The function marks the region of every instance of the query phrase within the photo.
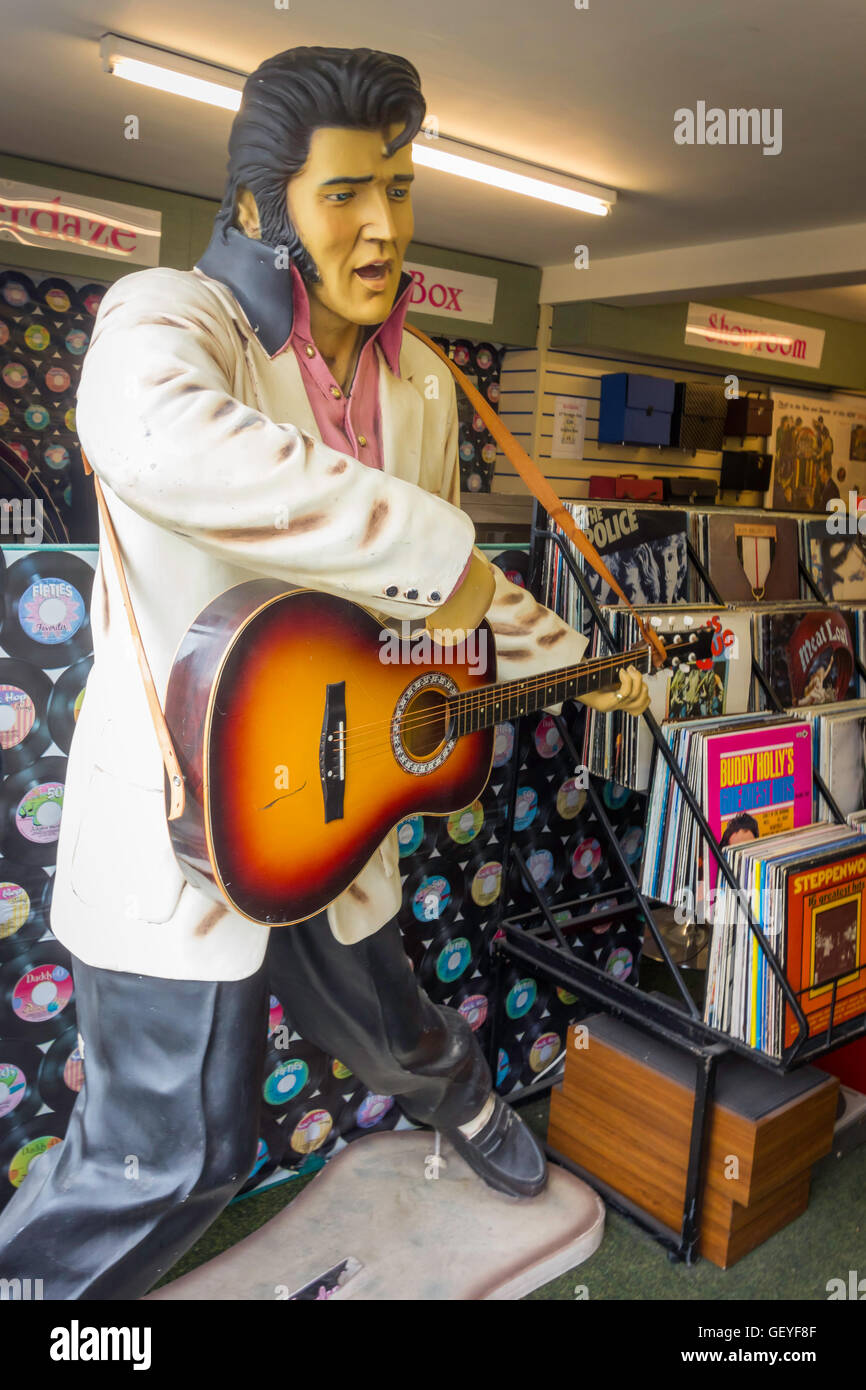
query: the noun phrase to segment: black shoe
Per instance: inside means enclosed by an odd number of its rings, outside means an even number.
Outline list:
[[[548,1176],[545,1155],[536,1137],[519,1116],[499,1095],[494,1095],[494,1112],[484,1127],[473,1138],[468,1138],[457,1128],[443,1131],[444,1135],[470,1167],[492,1188],[508,1196],[530,1198],[539,1195],[546,1185]]]

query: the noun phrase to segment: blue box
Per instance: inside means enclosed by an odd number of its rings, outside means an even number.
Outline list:
[[[631,373],[615,373],[602,376],[598,439],[599,443],[669,446],[675,395],[675,380]]]

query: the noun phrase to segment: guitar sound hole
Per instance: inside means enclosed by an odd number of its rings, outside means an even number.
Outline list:
[[[404,714],[401,727],[401,741],[408,754],[415,760],[423,760],[432,756],[442,745],[447,738],[449,723],[446,698],[441,692],[434,690],[421,691],[410,703]]]

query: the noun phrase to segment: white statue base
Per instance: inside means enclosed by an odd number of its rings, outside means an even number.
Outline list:
[[[349,1145],[329,1163],[281,1213],[226,1252],[146,1297],[158,1300],[280,1300],[293,1295],[345,1261],[357,1271],[334,1288],[327,1297],[376,1301],[516,1300],[588,1259],[600,1245],[604,1230],[605,1206],[593,1189],[563,1169],[550,1164],[547,1189],[535,1199],[508,1198],[491,1190],[443,1140],[441,1152],[446,1164],[434,1178],[435,1161],[427,1161],[436,1140],[431,1132],[406,1131],[376,1133]]]

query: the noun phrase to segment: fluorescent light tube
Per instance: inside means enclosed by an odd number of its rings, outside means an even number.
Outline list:
[[[110,34],[106,34],[99,42],[104,71],[142,85],[234,111],[239,110],[245,75]]]
[[[605,217],[617,200],[616,191],[589,183],[564,174],[549,172],[536,166],[444,137],[416,139],[412,147],[414,161],[420,165],[572,209]]]

